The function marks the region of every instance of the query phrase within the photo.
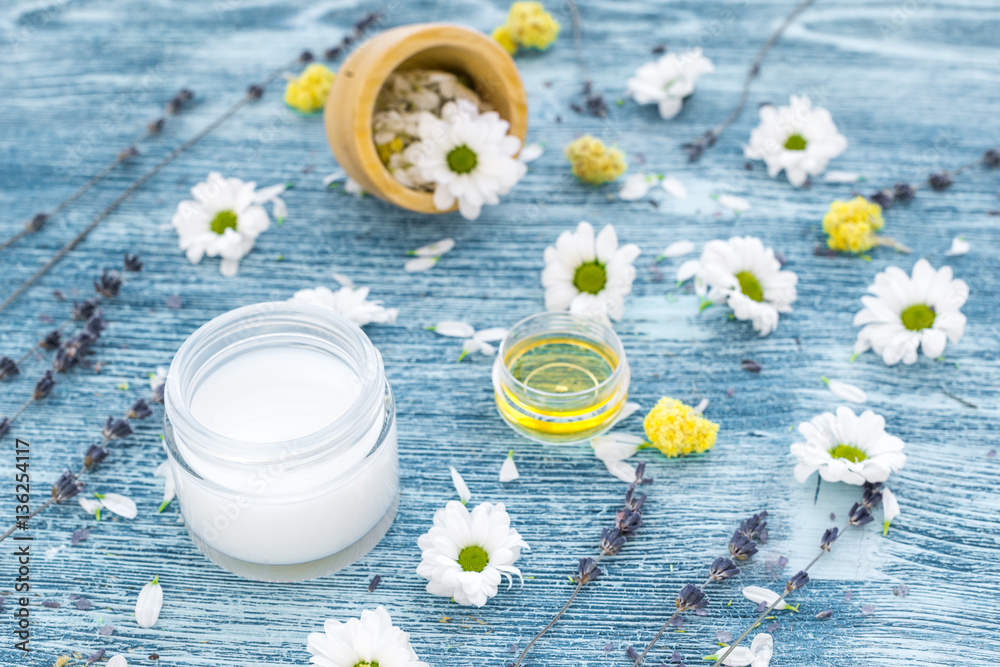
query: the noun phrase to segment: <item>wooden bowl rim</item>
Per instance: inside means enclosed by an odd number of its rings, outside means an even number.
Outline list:
[[[396,27],[376,36],[362,47],[368,50],[374,48],[381,42],[390,42],[394,48],[374,57],[368,76],[364,82],[358,104],[363,113],[356,114],[354,132],[361,139],[360,153],[379,166],[379,172],[366,174],[389,201],[409,209],[426,213],[444,213],[457,210],[457,203],[447,210],[439,210],[433,204],[433,193],[416,190],[405,186],[393,177],[379,157],[374,142],[372,119],[378,94],[390,75],[406,61],[423,52],[437,47],[453,45],[456,40],[471,38],[485,45],[476,55],[486,60],[495,71],[510,70],[520,84],[520,75],[512,58],[496,41],[478,30],[455,24],[445,23],[424,23]],[[520,138],[523,144],[526,134],[526,95],[522,85],[518,86],[520,99],[511,100],[512,118],[504,118],[510,125],[509,132]],[[403,33],[400,39],[392,44],[392,38]],[[525,112],[518,113],[519,106],[525,108]]]

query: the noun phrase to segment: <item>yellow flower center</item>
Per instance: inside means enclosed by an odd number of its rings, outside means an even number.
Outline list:
[[[370,661],[361,661],[357,663],[354,667],[379,667],[379,663],[375,659]]]
[[[740,291],[746,296],[752,300],[758,302],[763,302],[763,289],[760,283],[752,273],[746,271],[742,271],[734,275],[739,283]]]
[[[458,563],[462,567],[463,571],[482,572],[488,564],[489,560],[489,555],[481,546],[466,546],[459,552]]]
[[[794,150],[798,151],[806,148],[808,141],[800,134],[796,133],[789,136],[786,141],[784,146],[786,150]]]
[[[478,161],[476,153],[467,146],[463,144],[452,149],[447,155],[447,162],[450,169],[454,172],[460,174],[466,174],[472,172],[477,165]]]
[[[607,281],[607,273],[604,265],[596,261],[581,264],[575,271],[573,282],[574,286],[581,292],[593,294],[597,294],[601,292],[605,286]]]
[[[238,219],[233,210],[224,210],[217,213],[211,222],[210,227],[213,232],[221,236],[227,228],[231,228],[235,230],[237,226]]]
[[[868,458],[867,454],[863,451],[855,446],[841,443],[829,450],[830,455],[834,458],[845,459],[854,462],[860,462]]]
[[[905,328],[912,331],[917,331],[929,328],[933,325],[936,318],[936,315],[933,309],[924,304],[915,304],[905,309],[901,314],[901,320]]]

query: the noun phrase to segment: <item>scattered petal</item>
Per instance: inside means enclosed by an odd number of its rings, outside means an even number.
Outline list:
[[[622,187],[619,191],[619,198],[625,201],[632,201],[640,199],[646,196],[650,189],[659,182],[659,178],[656,174],[636,173],[627,177],[624,182]]]
[[[861,605],[861,611],[862,615],[866,616],[870,616],[875,613],[876,607],[873,605]]]
[[[95,515],[99,509],[103,507],[102,501],[97,499],[92,499],[81,496],[77,498],[79,503],[84,510],[86,512],[91,515]]]
[[[778,593],[758,586],[747,586],[742,591],[743,596],[752,602],[762,605],[766,608],[777,601],[780,596]],[[796,607],[783,601],[775,608],[781,610],[789,609],[797,611]]]
[[[519,474],[513,456],[513,450],[511,450],[502,465],[499,475],[499,482],[509,482],[519,478]]]
[[[483,342],[497,342],[502,340],[507,336],[508,330],[500,327],[495,327],[476,331],[473,337],[477,340]]]
[[[323,187],[327,187],[336,182],[342,180],[346,178],[346,172],[341,170],[325,176],[322,180]]]
[[[667,175],[663,178],[661,182],[662,189],[675,198],[681,200],[688,198],[688,192],[686,186],[679,180],[675,177]]]
[[[529,163],[537,159],[543,155],[544,151],[544,145],[536,142],[524,145],[518,156],[519,160],[524,163]]]
[[[434,325],[431,329],[436,333],[443,336],[461,338],[473,338],[476,332],[474,328],[469,323],[458,321],[449,321],[441,321]]]
[[[703,414],[705,410],[709,404],[709,399],[705,398],[700,401],[698,405],[693,408],[692,411],[699,414]]]
[[[417,257],[406,262],[403,269],[407,272],[420,272],[428,270],[434,266],[438,261],[439,257]]]
[[[970,251],[971,244],[962,237],[960,235],[953,238],[951,246],[944,254],[947,256],[960,256],[966,254]]]
[[[824,177],[824,181],[828,183],[855,183],[866,179],[859,174],[852,172],[832,170],[825,173]]]
[[[862,389],[850,384],[832,380],[823,377],[821,378],[833,394],[844,400],[855,403],[863,403],[867,401],[867,395]]]
[[[453,249],[455,245],[454,239],[450,238],[445,238],[436,242],[429,244],[408,252],[408,254],[420,257],[440,257]]]
[[[100,635],[105,636],[109,636],[113,634],[115,628],[111,625],[104,625],[98,631]],[[112,665],[111,661],[109,661],[108,665]],[[128,664],[126,663],[117,663],[120,664]],[[114,660],[114,656],[113,658],[110,660]]]
[[[741,213],[750,210],[751,206],[750,202],[744,198],[732,195],[722,194],[714,197],[719,204],[732,210],[738,213]]]
[[[180,297],[175,295],[171,295],[166,298],[165,303],[166,307],[170,309],[180,309],[182,306],[182,301]]]
[[[349,287],[354,288],[355,284],[353,280],[345,274],[334,272],[332,275],[333,279],[342,287]]]
[[[98,496],[104,508],[113,513],[127,519],[134,519],[137,515],[137,507],[134,501],[129,498],[119,494],[111,493],[107,493]]]
[[[694,243],[688,240],[680,240],[672,243],[664,249],[662,256],[665,258],[677,258],[693,252],[696,249]]]
[[[121,654],[117,654],[108,660],[105,667],[129,667],[125,656]],[[111,627],[110,625],[105,627]]]
[[[887,534],[891,523],[901,512],[898,500],[893,492],[887,487],[881,488],[882,497],[882,501],[884,516],[883,536]]]
[[[161,587],[158,582],[158,576],[150,582],[144,585],[140,592],[136,603],[135,612],[136,619],[139,626],[145,628],[150,628],[157,622],[163,602],[163,592]]]
[[[453,484],[463,504],[466,504],[471,498],[471,493],[463,478],[462,477],[455,467],[451,466],[449,468]]]
[[[678,283],[682,283],[697,275],[700,270],[701,266],[700,260],[692,259],[693,260],[688,260],[681,264],[677,271],[676,279]]]

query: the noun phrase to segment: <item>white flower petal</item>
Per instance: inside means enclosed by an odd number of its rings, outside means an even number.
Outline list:
[[[93,499],[82,496],[78,496],[78,503],[84,511],[91,515],[95,515],[97,511],[103,507],[103,503],[97,499]]]
[[[688,240],[680,240],[672,243],[665,248],[662,254],[664,258],[677,258],[693,252],[696,249],[694,243]]]
[[[408,253],[420,257],[438,257],[452,250],[456,244],[453,238],[445,238],[436,242],[423,246]]]
[[[829,380],[822,378],[831,392],[838,397],[844,400],[855,403],[863,403],[867,401],[867,396],[865,391],[854,385],[833,380]]]
[[[346,178],[347,174],[342,170],[333,173],[326,176],[322,179],[322,183],[324,187],[327,187],[333,183],[342,180]]]
[[[859,173],[832,170],[825,173],[824,177],[824,181],[828,183],[856,183],[863,179]]]
[[[619,198],[626,201],[631,201],[640,199],[646,196],[652,186],[658,182],[659,177],[654,174],[639,173],[635,173],[628,176],[625,180],[622,187],[619,191]]]
[[[701,264],[700,260],[687,260],[678,267],[676,277],[677,283],[682,283],[696,276],[701,269]]]
[[[134,519],[137,515],[137,507],[134,501],[129,498],[119,494],[113,493],[108,493],[100,496],[100,498],[103,508],[126,519]]]
[[[157,622],[163,603],[163,592],[162,587],[158,582],[156,577],[153,581],[144,585],[139,594],[135,608],[135,614],[138,625],[143,628],[151,628]]]
[[[473,337],[477,340],[484,342],[495,342],[502,341],[507,336],[508,330],[505,328],[495,327],[476,331]]]
[[[675,198],[681,200],[688,198],[688,193],[687,189],[681,181],[675,177],[667,175],[662,179],[661,184],[662,189]]]
[[[334,280],[342,287],[355,287],[355,284],[353,280],[345,274],[335,272],[331,274]]]
[[[436,323],[431,329],[436,333],[443,336],[461,338],[473,338],[475,334],[475,329],[470,324],[460,321],[450,321],[447,320]]]
[[[703,414],[705,410],[709,404],[709,399],[705,398],[700,401],[698,405],[693,408],[692,411],[699,414]]]
[[[502,465],[499,475],[499,482],[509,482],[518,479],[519,475],[513,456],[513,451],[511,451],[505,459]]]
[[[438,261],[440,257],[417,257],[406,262],[404,266],[404,271],[411,273],[425,271],[431,269]]]
[[[467,503],[471,498],[471,493],[463,478],[454,466],[449,467],[452,481],[459,496],[463,504]]]
[[[525,163],[529,163],[537,159],[542,156],[544,152],[543,144],[537,143],[526,144],[521,150],[518,156],[519,160]]]
[[[962,237],[960,235],[953,238],[951,246],[944,254],[947,256],[960,256],[966,254],[970,251],[971,244]]]
[[[731,209],[739,213],[750,210],[751,206],[750,202],[747,199],[733,195],[725,194],[720,194],[715,197],[716,201],[723,206]]]
[[[882,498],[882,503],[884,515],[884,521],[883,534],[887,534],[891,523],[901,512],[897,497],[888,487],[881,488]]]
[[[748,600],[757,604],[763,603],[769,606],[774,603],[780,598],[779,594],[771,590],[756,586],[749,586],[742,589],[742,593]],[[794,610],[795,607],[783,601],[775,608],[780,610],[789,609]]]
[[[123,654],[118,654],[111,657],[107,662],[105,667],[128,667],[127,659]]]

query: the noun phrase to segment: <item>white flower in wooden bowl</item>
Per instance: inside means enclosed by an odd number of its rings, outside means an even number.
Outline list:
[[[269,227],[270,220],[262,204],[269,202],[273,204],[276,217],[284,218],[285,203],[277,196],[286,189],[282,184],[257,191],[255,182],[245,182],[236,178],[225,178],[217,172],[211,172],[205,181],[194,186],[190,192],[195,199],[180,201],[171,222],[179,236],[179,247],[186,252],[189,262],[198,263],[205,255],[222,258],[220,268],[222,274],[230,278],[237,273],[240,259],[252,250],[258,235]]]
[[[627,82],[627,92],[638,104],[657,104],[661,118],[670,119],[677,115],[682,108],[684,100],[693,94],[698,80],[702,75],[714,72],[714,66],[711,60],[703,56],[701,48],[695,48],[683,53],[668,52],[656,61],[643,64]]]
[[[751,133],[749,144],[744,146],[744,154],[747,158],[764,160],[767,166],[768,175],[774,179],[783,169],[789,181],[795,188],[803,185],[809,176],[817,176],[823,173],[830,161],[844,152],[848,144],[846,138],[839,133],[828,110],[819,107],[813,108],[809,97],[792,95],[789,106],[776,107],[772,105],[766,105],[760,108],[760,123]]]
[[[808,422],[800,423],[798,430],[807,441],[792,444],[790,450],[797,460],[794,474],[797,481],[804,483],[817,470],[824,481],[861,485],[867,482],[874,483],[885,482],[891,473],[905,466],[906,456],[903,452],[905,444],[901,439],[885,432],[885,418],[867,409],[859,417],[848,407],[839,407],[835,413],[822,413]]]
[[[798,277],[794,272],[783,270],[772,249],[765,247],[759,238],[746,236],[711,241],[706,244],[699,260],[686,261],[678,270],[678,280],[685,280],[694,274],[696,292],[712,303],[727,303],[737,319],[751,321],[754,329],[762,336],[768,335],[777,328],[780,313],[792,312],[791,304],[798,298],[796,288]]]
[[[521,549],[529,548],[518,532],[510,527],[510,517],[503,504],[482,503],[470,511],[460,501],[452,501],[435,513],[433,527],[417,540],[422,552],[422,560],[417,569],[417,574],[427,579],[426,591],[434,595],[452,598],[457,604],[481,607],[498,592],[498,587],[504,577],[508,578],[508,589],[512,583],[512,576],[521,577],[521,572],[514,564],[520,556]]]
[[[474,104],[464,99],[458,99],[443,106],[441,119],[425,116],[420,121],[420,143],[414,145],[408,153],[427,181],[434,182],[433,203],[438,210],[448,210],[457,202],[461,216],[471,220],[479,217],[483,204],[496,205],[526,173],[526,165],[515,158],[521,146],[521,140],[508,132],[510,125],[495,112],[480,113]]]
[[[387,308],[383,306],[381,301],[371,301],[367,300],[371,288],[365,287],[343,286],[335,292],[324,286],[298,290],[289,300],[316,305],[331,309],[346,317],[359,326],[364,326],[371,323],[394,324],[399,314],[399,308]]]
[[[945,266],[936,271],[926,259],[920,259],[914,266],[909,276],[899,267],[890,267],[876,275],[874,282],[867,290],[872,294],[862,296],[863,309],[855,315],[854,324],[861,327],[854,348],[856,355],[872,349],[890,366],[900,362],[913,365],[918,360],[918,350],[922,349],[925,356],[931,359],[937,358],[943,353],[948,341],[957,343],[963,335],[967,317],[959,311],[969,296],[969,287],[963,280],[954,279],[951,267]]]
[[[587,222],[580,222],[575,231],[564,231],[558,238],[554,246],[548,246],[544,253],[545,266],[541,279],[545,292],[545,308],[550,311],[568,310],[575,314],[591,317],[608,317],[619,321],[624,316],[624,299],[631,291],[636,274],[634,263],[642,251],[634,244],[627,244],[619,247],[617,233],[612,225],[605,226],[595,238],[594,228]]]
[[[363,610],[359,619],[355,617],[343,622],[331,619],[324,622],[324,632],[309,634],[307,647],[312,656],[309,662],[324,667],[356,667],[360,666],[397,667],[428,667],[426,663],[419,660],[409,641],[409,634],[394,625],[388,611],[381,605],[374,610]]]

